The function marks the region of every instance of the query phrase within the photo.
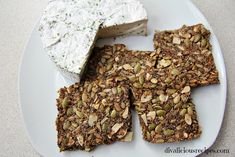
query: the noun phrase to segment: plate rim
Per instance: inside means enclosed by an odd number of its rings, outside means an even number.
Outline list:
[[[220,131],[221,131],[221,127],[224,120],[224,115],[226,106],[227,98],[227,76],[226,67],[223,55],[219,41],[217,38],[217,37],[212,28],[208,20],[207,19],[198,7],[196,7],[196,5],[191,1],[193,0],[190,0],[185,2],[189,4],[188,5],[194,9],[197,13],[198,14],[200,15],[207,24],[212,34],[214,34],[214,38],[215,42],[219,43],[218,44],[217,47],[219,52],[218,54],[222,61],[222,67],[220,68],[224,69],[221,71],[225,72],[223,74],[224,80],[224,84],[223,88],[224,87],[223,91],[224,91],[222,94],[223,105],[224,103],[223,107],[223,111],[222,118],[220,121],[219,128],[216,134],[216,138],[211,142],[209,147],[201,153],[200,153],[197,155],[201,154],[208,149],[213,146],[213,145],[217,139]],[[221,73],[220,71],[220,74],[222,77]]]
[[[209,145],[209,147],[204,150],[205,151],[199,153],[195,153],[195,155],[197,155],[201,154],[208,149],[213,146],[213,145],[217,139],[219,134],[220,133],[222,124],[224,120],[224,115],[226,107],[227,97],[227,74],[225,61],[223,55],[219,41],[211,26],[209,22],[202,12],[201,11],[192,1],[193,0],[184,0],[184,4],[185,2],[189,7],[193,8],[197,15],[198,13],[202,19],[202,20],[206,22],[208,28],[209,28],[211,32],[214,36],[214,40],[218,43],[217,47],[219,52],[217,55],[221,58],[221,68],[223,72],[223,77],[224,83],[222,95],[222,103],[224,104],[223,107],[222,118],[220,121],[219,128],[216,133],[216,137],[214,139]],[[35,143],[33,141],[31,136],[30,135],[29,130],[26,124],[25,118],[26,118],[23,111],[22,104],[23,104],[21,98],[21,86],[20,81],[21,83],[22,67],[23,61],[25,57],[26,50],[31,39],[34,31],[39,22],[41,18],[41,13],[40,16],[35,22],[33,25],[31,32],[26,41],[23,48],[20,58],[20,60],[18,68],[17,87],[18,104],[22,119],[23,119],[23,122],[22,122],[24,126],[21,126],[24,128],[26,135],[32,146],[35,151],[40,155],[45,156],[43,155],[46,155],[39,151],[39,149]]]
[[[22,72],[21,72],[23,61],[25,57],[26,50],[31,39],[34,31],[37,25],[41,18],[41,17],[40,17],[36,19],[34,23],[30,34],[24,45],[23,50],[22,54],[21,52],[19,67],[18,68],[17,87],[17,92],[18,100],[18,104],[22,119],[23,119],[23,127],[25,131],[26,136],[27,136],[30,143],[33,148],[37,154],[44,156],[44,154],[43,154],[38,150],[37,146],[33,141],[30,135],[29,130],[27,127],[25,119],[25,116],[23,111],[22,104],[23,104],[21,98],[21,86],[20,81],[21,83],[21,78]],[[41,16],[41,14],[39,15]]]

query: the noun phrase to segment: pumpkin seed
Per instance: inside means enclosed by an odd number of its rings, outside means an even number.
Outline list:
[[[82,100],[83,102],[87,102],[88,98],[87,94],[85,93],[83,93],[82,96]]]
[[[149,130],[151,131],[155,129],[156,125],[155,123],[151,123],[148,127]]]
[[[172,81],[170,77],[168,77],[165,79],[165,83],[170,84]]]
[[[107,107],[105,110],[106,115],[109,115],[110,109],[110,107]]]
[[[168,129],[167,129],[163,131],[163,133],[165,136],[169,136],[174,134],[174,130]]]
[[[70,127],[71,124],[70,121],[65,121],[63,125],[63,129],[66,130]]]
[[[113,65],[113,63],[109,63],[106,67],[107,72],[108,71],[112,69]]]
[[[92,127],[97,120],[98,119],[97,115],[93,114],[90,114],[88,120],[88,125]]]
[[[190,105],[190,107],[188,107],[187,111],[189,115],[193,115],[193,109]]]
[[[201,39],[201,35],[200,34],[196,34],[194,40],[195,43],[199,41]]]
[[[166,111],[164,110],[157,110],[157,115],[160,116],[164,116],[166,113]]]
[[[162,130],[162,125],[160,124],[156,126],[155,131],[155,132],[160,133]]]
[[[111,115],[111,118],[115,118],[117,114],[116,110],[112,110],[111,113],[110,117]]]
[[[184,42],[186,47],[190,47],[191,43],[192,42],[188,39],[185,39]]]
[[[160,60],[159,64],[164,67],[167,67],[171,65],[171,60],[167,60],[164,59]]]
[[[126,107],[122,115],[122,116],[125,120],[128,116],[129,111],[129,107]]]
[[[159,99],[161,102],[165,102],[167,100],[167,96],[163,95],[165,94],[161,94],[159,95]]]
[[[142,88],[142,85],[139,83],[135,83],[132,85],[136,88]]]
[[[175,68],[171,70],[171,74],[174,75],[179,75],[180,73],[181,72],[177,69]]]
[[[108,126],[108,124],[107,123],[103,123],[102,126],[102,130],[105,131],[107,130]]]
[[[148,81],[150,80],[152,76],[148,73],[147,72],[145,77],[147,82]]]
[[[62,102],[62,107],[65,108],[67,107],[69,103],[69,99],[66,97],[65,97]]]
[[[180,112],[180,115],[183,116],[186,114],[187,110],[186,109],[182,109]]]
[[[74,107],[73,110],[79,118],[83,118],[83,113],[79,111]]]
[[[113,89],[112,87],[112,92],[114,95],[118,93],[118,91],[116,87],[114,87]]]
[[[170,104],[166,104],[164,107],[164,110],[168,110],[172,107],[171,106]]]
[[[69,116],[73,114],[73,109],[72,108],[68,108],[66,113],[67,115],[68,116]]]
[[[170,94],[174,94],[176,91],[176,89],[167,89],[167,93]]]
[[[154,111],[150,111],[147,115],[147,116],[149,119],[154,120],[156,116],[156,112]]]
[[[112,128],[112,133],[116,133],[124,124],[125,123],[116,123]]]
[[[141,117],[143,121],[146,126],[148,125],[147,122],[147,118],[145,113],[141,115]]]
[[[73,121],[71,125],[75,128],[79,125],[78,124],[74,122]]]
[[[201,46],[204,47],[207,45],[207,41],[204,39],[202,39],[201,42]]]
[[[155,84],[159,81],[155,78],[152,78],[150,81]]]
[[[79,134],[78,136],[77,134],[77,139],[79,144],[82,146],[84,145],[84,137],[83,136]]]
[[[144,84],[145,80],[144,81],[144,77],[145,76],[141,75],[139,77],[139,82],[140,84]]]
[[[181,42],[180,38],[176,37],[173,38],[173,43],[176,44],[180,44]]]
[[[130,64],[126,64],[122,66],[124,67],[123,68],[126,70],[132,70],[133,68]]]
[[[125,136],[122,141],[128,142],[132,141],[133,137],[133,132],[128,132]]]
[[[118,87],[117,88],[117,93],[120,94],[122,93],[122,88]]]
[[[156,143],[164,143],[165,142],[164,139],[160,139],[156,140]]]
[[[189,125],[191,125],[192,124],[192,120],[190,115],[189,114],[185,114],[185,122]]]
[[[149,132],[147,132],[146,135],[147,140],[150,140],[151,136]]]
[[[77,107],[79,108],[82,107],[83,102],[81,101],[83,100],[79,100],[77,103]]]
[[[185,86],[183,90],[180,92],[184,94],[185,93],[191,92],[189,91],[191,90],[190,86]]]
[[[180,102],[180,95],[177,95],[173,100],[174,103],[176,104]]]
[[[136,80],[136,76],[134,75],[130,76],[127,78],[132,82],[134,82]]]
[[[141,97],[141,102],[144,103],[149,101],[152,100],[152,94],[147,95],[144,93]]]
[[[141,70],[141,66],[140,63],[137,63],[134,68],[134,72],[137,73]]]
[[[87,92],[90,93],[92,89],[92,84],[89,84],[87,88]]]

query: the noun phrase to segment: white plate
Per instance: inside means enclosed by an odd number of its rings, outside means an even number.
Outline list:
[[[219,44],[215,36],[212,31],[211,41],[213,48],[213,53],[215,61],[220,77],[220,85],[213,85],[193,90],[193,100],[196,105],[199,121],[203,131],[200,138],[192,141],[178,143],[164,144],[152,144],[145,142],[142,138],[139,122],[136,115],[133,116],[135,135],[134,141],[130,143],[126,143],[116,142],[116,144],[99,146],[93,151],[89,153],[80,151],[67,152],[61,153],[57,147],[55,120],[57,113],[55,102],[57,89],[71,83],[60,75],[43,50],[38,31],[38,25],[37,24],[30,38],[22,59],[22,63],[20,68],[19,81],[19,89],[20,103],[27,131],[33,146],[41,155],[48,157],[55,157],[66,156],[73,157],[77,156],[90,157],[117,157],[121,156],[124,157],[129,156],[142,157],[147,155],[148,157],[167,156],[195,156],[213,144],[219,132],[223,118],[224,111],[226,100],[226,73],[223,59]],[[185,24],[190,25],[199,23],[203,23],[208,29],[212,30],[207,21],[197,8],[188,0],[148,0],[142,1],[147,10],[149,19],[148,27],[149,31],[149,35],[145,37],[136,36],[134,37],[118,38],[114,41],[113,39],[106,39],[98,42],[98,45],[118,43],[125,43],[129,49],[148,50],[153,50],[153,34],[155,29],[161,30],[178,28]],[[165,153],[166,147],[175,148],[179,147],[182,149],[201,149],[196,152],[180,154],[178,153]]]

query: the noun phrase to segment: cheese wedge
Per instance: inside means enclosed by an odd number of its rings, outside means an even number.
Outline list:
[[[82,75],[85,69],[87,62],[97,38],[113,37],[123,35],[147,35],[147,14],[142,4],[136,0],[50,0],[41,18],[40,23],[39,30],[43,45],[45,50],[64,76],[73,80],[80,81]]]

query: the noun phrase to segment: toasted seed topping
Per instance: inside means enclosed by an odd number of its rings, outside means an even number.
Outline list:
[[[185,114],[185,122],[189,125],[191,125],[192,124],[192,120],[190,115],[189,114]]]
[[[93,126],[97,120],[98,119],[97,115],[93,114],[91,114],[89,115],[88,124],[89,126]]]
[[[191,89],[190,86],[185,86],[183,90],[182,89],[181,93],[186,93],[190,92]]]
[[[65,97],[62,102],[62,107],[65,108],[68,106],[69,102],[68,98],[66,97]]]
[[[147,121],[147,119],[146,114],[142,114],[144,115],[141,115],[141,117],[145,125],[148,126]]]
[[[178,30],[170,31],[156,32],[154,39],[155,52],[128,51],[123,45],[106,46],[102,48],[94,49],[94,53],[89,62],[86,76],[84,81],[91,80],[87,83],[77,84],[69,88],[65,88],[60,91],[60,96],[58,102],[60,116],[57,119],[57,125],[59,137],[58,144],[61,150],[72,148],[74,142],[81,145],[79,149],[92,150],[96,145],[103,144],[107,144],[119,140],[128,141],[132,139],[132,136],[126,136],[131,132],[130,111],[130,103],[132,101],[140,118],[144,139],[153,143],[172,142],[176,141],[189,140],[199,137],[201,132],[197,119],[195,108],[190,96],[192,88],[197,86],[218,83],[218,73],[213,62],[211,47],[209,40],[209,33],[201,24],[189,27],[185,26]],[[90,138],[80,138],[83,143],[79,142],[79,138],[70,135],[74,130],[78,131],[77,135]],[[130,90],[133,95],[133,100],[129,101]],[[63,106],[63,101],[66,97],[67,104]]]
[[[112,130],[113,134],[117,132],[124,124],[122,123],[116,123],[112,128]]]
[[[173,38],[173,43],[176,44],[180,44],[181,42],[180,38],[176,37]]]

